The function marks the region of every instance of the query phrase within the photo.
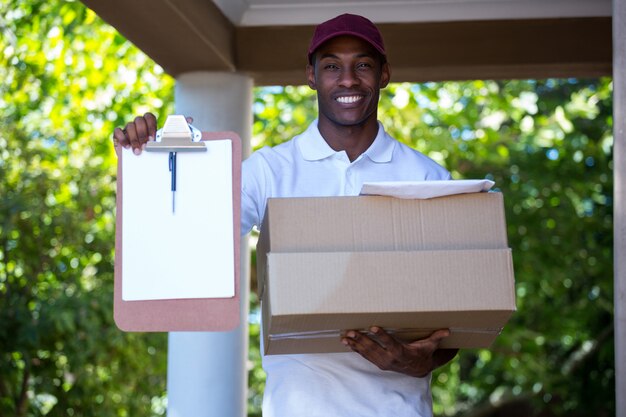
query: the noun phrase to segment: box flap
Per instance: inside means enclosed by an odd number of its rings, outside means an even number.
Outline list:
[[[260,240],[262,246],[260,254],[267,252],[312,252],[404,250],[469,249],[495,249],[508,247],[502,197],[502,193],[476,193],[422,200],[407,200],[377,196],[299,198],[269,199]]]

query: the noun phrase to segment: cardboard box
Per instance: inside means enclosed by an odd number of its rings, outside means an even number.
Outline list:
[[[348,329],[366,330],[374,325],[387,329],[403,340],[418,340],[441,328],[450,328],[451,334],[441,346],[462,348],[489,347],[515,309],[515,293],[511,252],[508,247],[502,195],[498,193],[477,193],[423,200],[407,200],[375,196],[269,199],[257,249],[257,276],[262,307],[265,354],[339,352],[348,350],[340,342],[340,335]]]

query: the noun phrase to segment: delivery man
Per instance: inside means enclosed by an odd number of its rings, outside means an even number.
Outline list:
[[[318,94],[318,118],[302,133],[289,141],[272,148],[266,147],[256,152],[242,164],[242,233],[246,233],[255,225],[261,225],[268,197],[291,197],[357,195],[364,181],[383,181],[450,180],[449,172],[424,155],[402,144],[388,135],[376,117],[380,90],[388,85],[391,73],[382,37],[377,27],[365,17],[345,14],[318,25],[308,48],[307,83]],[[399,342],[381,328],[372,327],[370,335],[349,330],[340,341],[354,352],[321,354],[273,355],[263,357],[263,366],[267,374],[263,411],[264,417],[431,416],[430,372],[454,358],[457,350],[438,348],[441,341],[450,334],[448,330],[435,331],[430,337],[410,343]],[[114,134],[116,143],[139,154],[147,141],[155,137],[157,122],[155,116],[149,113],[127,124],[124,129],[116,128]]]

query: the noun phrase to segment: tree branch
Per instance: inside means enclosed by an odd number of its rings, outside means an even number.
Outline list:
[[[527,416],[532,415],[530,400],[532,398],[530,394],[526,394],[524,395],[506,397],[493,404],[488,402],[487,403],[474,408],[463,415],[463,417],[488,417],[507,416],[511,417],[518,416]]]
[[[585,348],[585,344],[581,345],[578,349],[573,352],[565,362],[563,366],[563,374],[567,376],[572,374],[590,357],[597,353],[601,347],[614,331],[614,323],[612,322],[601,331],[596,339],[590,348]]]
[[[28,388],[28,384],[30,377],[30,361],[27,357],[25,361],[25,366],[24,373],[20,389],[20,393],[16,399],[16,417],[24,417],[27,415],[28,405],[28,398],[27,394]]]

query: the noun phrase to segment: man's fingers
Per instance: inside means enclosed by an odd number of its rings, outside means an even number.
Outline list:
[[[356,350],[361,353],[375,349],[381,349],[381,346],[368,337],[357,331],[352,330],[348,332],[344,338],[352,349]]]
[[[135,154],[139,155],[145,147],[146,142],[155,139],[157,127],[157,118],[151,113],[147,113],[142,116],[138,116],[131,122],[127,123],[124,128],[115,128],[113,134],[114,142],[125,148],[131,148]]]
[[[367,335],[364,334],[357,331],[349,331],[344,339],[347,340],[349,346],[354,350],[372,362],[381,362],[381,357],[387,354],[386,347],[377,342]]]
[[[130,145],[129,141],[128,141],[124,132],[121,128],[118,127],[114,129],[114,133],[113,137],[114,139],[114,143],[116,146],[119,145],[127,149]]]
[[[379,344],[380,344],[387,350],[394,354],[398,353],[402,348],[402,344],[396,340],[393,336],[388,333],[381,328],[376,326],[369,329]]]
[[[134,123],[137,135],[138,142],[142,145],[146,142],[148,141],[148,126],[145,118],[140,116],[139,116],[135,118]]]
[[[391,346],[398,343],[392,336],[381,328],[379,327],[373,327],[369,329],[375,336],[377,340],[379,340],[385,347],[390,346]]]
[[[450,335],[450,331],[447,329],[436,330],[433,334],[430,335],[428,339],[435,343],[436,343],[437,347],[441,342],[442,340],[446,338]]]
[[[147,125],[147,129],[149,140],[153,140],[156,136],[157,126],[157,119],[155,115],[151,113],[146,113],[144,116],[145,121]]]
[[[380,333],[376,335],[376,341],[368,335],[357,332],[351,331],[346,334],[347,343],[353,350],[378,367],[383,370],[393,370],[402,354],[402,346],[387,334],[386,345],[380,345],[384,342],[378,337]]]
[[[140,141],[138,137],[136,128],[134,123],[130,122],[132,123],[128,123],[125,129],[126,131],[126,135],[129,141],[134,153],[138,155],[141,153],[141,147],[142,143]]]
[[[408,344],[411,346],[418,348],[424,348],[428,347],[429,350],[434,351],[438,349],[441,341],[450,335],[450,331],[446,329],[442,329],[434,332],[427,338]]]
[[[383,370],[390,370],[417,377],[424,377],[439,365],[447,362],[457,351],[438,353],[441,341],[450,335],[450,330],[444,329],[435,331],[429,337],[410,343],[399,341],[395,337],[378,326],[370,327],[371,335],[352,330],[348,331],[341,342]]]

